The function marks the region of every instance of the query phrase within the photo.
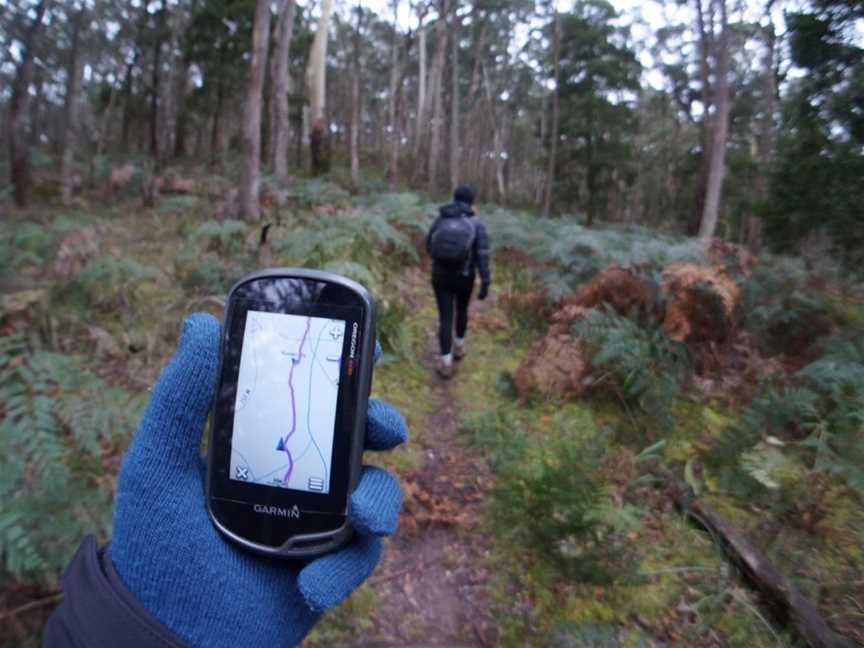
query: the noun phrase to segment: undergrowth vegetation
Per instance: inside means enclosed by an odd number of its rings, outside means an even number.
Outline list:
[[[675,263],[709,263],[702,246],[637,227],[584,227],[574,218],[542,220],[524,213],[480,205],[493,247],[493,296],[472,320],[468,355],[455,378],[465,444],[484,454],[493,477],[483,531],[491,540],[488,595],[498,620],[501,645],[604,645],[773,646],[794,644],[727,567],[713,538],[685,523],[665,496],[651,467],[658,463],[683,480],[758,544],[831,619],[836,628],[856,638],[864,633],[849,601],[864,569],[864,342],[864,308],[834,281],[820,281],[798,263],[764,257],[754,269],[728,262],[728,274],[741,287],[742,299],[728,335],[701,346],[673,340],[661,323],[670,298],[660,288],[664,266]],[[289,189],[287,206],[268,208],[260,225],[222,218],[204,196],[177,196],[147,210],[128,209],[131,199],[90,213],[37,211],[0,223],[0,494],[6,503],[0,514],[0,565],[3,583],[51,588],[78,541],[88,531],[108,537],[114,477],[149,388],[174,348],[181,319],[190,312],[203,309],[220,316],[230,284],[247,272],[266,266],[310,266],[345,274],[368,286],[378,299],[378,334],[385,353],[376,371],[375,389],[403,410],[413,433],[423,434],[429,411],[426,356],[435,309],[425,283],[423,239],[435,212],[434,204],[413,192],[352,195],[328,180],[300,180]],[[566,326],[563,335],[580,340],[592,369],[590,385],[577,397],[518,398],[514,375],[534,343],[545,336],[560,301],[612,265],[630,269],[651,287],[652,310],[626,313],[600,307]],[[311,645],[334,645],[366,628],[377,593],[368,586],[318,629]],[[406,475],[417,469],[424,453],[410,446],[374,459]]]

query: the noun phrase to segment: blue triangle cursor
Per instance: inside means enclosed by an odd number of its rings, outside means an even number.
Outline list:
[[[278,451],[284,451],[285,449],[284,439],[280,436],[276,449]]]

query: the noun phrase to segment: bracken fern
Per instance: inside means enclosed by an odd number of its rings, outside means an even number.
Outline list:
[[[88,531],[107,535],[111,498],[110,478],[103,465],[102,453],[114,451],[117,444],[131,428],[141,409],[141,401],[79,366],[75,358],[57,353],[29,350],[22,335],[0,338],[0,478],[0,495],[4,502],[0,518],[0,554],[3,572],[19,579],[45,581],[55,578],[68,559],[78,540]]]

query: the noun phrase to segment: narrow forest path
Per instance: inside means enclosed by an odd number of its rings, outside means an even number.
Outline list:
[[[483,457],[459,438],[460,418],[459,399],[461,362],[454,379],[442,381],[433,370],[437,347],[437,321],[426,315],[423,322],[427,352],[421,360],[428,373],[427,392],[417,397],[429,399],[429,410],[421,429],[411,429],[409,438],[420,458],[419,467],[402,477],[403,512],[398,531],[387,544],[382,562],[370,581],[376,593],[377,601],[371,630],[356,638],[356,646],[492,646],[496,640],[496,631],[486,596],[488,541],[481,529],[484,492],[490,481],[488,467]],[[415,300],[426,303],[423,313],[430,313],[431,290],[424,276],[411,282]],[[486,305],[472,302],[472,316]]]

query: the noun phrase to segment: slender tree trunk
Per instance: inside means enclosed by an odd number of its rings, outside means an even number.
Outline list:
[[[225,93],[223,80],[219,78],[216,83],[216,89],[215,106],[212,120],[212,127],[210,139],[210,144],[211,166],[221,171],[224,170],[225,158],[222,142],[223,141],[222,132],[225,128],[223,124],[224,116]]]
[[[118,94],[116,85],[112,83],[107,104],[102,116],[101,125],[98,130],[94,159],[102,156],[106,148],[106,144],[108,140]]]
[[[717,226],[721,199],[722,187],[725,175],[725,161],[729,120],[728,52],[728,34],[726,4],[726,0],[715,0],[719,3],[721,18],[721,30],[715,50],[716,70],[716,115],[714,123],[709,172],[705,204],[699,231],[699,238],[706,239],[713,237]]]
[[[249,78],[243,118],[243,157],[241,165],[241,179],[239,191],[239,204],[242,217],[248,221],[257,221],[260,217],[259,192],[259,178],[261,135],[261,115],[263,82],[268,50],[270,15],[270,0],[257,0],[254,22],[252,44],[252,54],[249,71]]]
[[[190,88],[189,75],[191,65],[189,44],[184,37],[182,59],[177,76],[176,85],[176,98],[175,102],[177,115],[176,122],[173,155],[175,159],[182,159],[187,154],[187,134],[189,126],[189,116],[188,97]],[[198,0],[193,0],[189,7],[188,16],[194,17],[198,8]],[[187,22],[186,29],[189,26]]]
[[[474,48],[474,63],[467,99],[467,108],[470,112],[473,109],[477,91],[481,83],[481,69],[488,30],[488,22],[484,20]]]
[[[487,110],[486,114],[491,124],[493,136],[493,166],[498,197],[501,202],[506,201],[506,191],[503,172],[503,147],[500,118],[496,111],[494,101],[494,95],[485,63],[482,67],[483,82],[487,106]]]
[[[42,119],[44,102],[45,71],[44,66],[34,66],[33,78],[31,83],[32,91],[32,95],[29,119],[29,132],[28,141],[31,148],[39,146],[41,138],[46,129]]]
[[[363,16],[362,6],[359,0],[356,8],[357,14],[357,20],[353,40],[353,52],[351,88],[351,109],[350,132],[349,137],[351,182],[354,188],[360,188],[360,172],[358,143],[360,127],[361,112],[360,82],[361,70],[360,37],[361,33]]]
[[[419,158],[422,148],[423,138],[425,131],[426,123],[426,105],[427,101],[426,96],[426,69],[427,65],[426,61],[427,51],[427,31],[426,26],[422,25],[422,18],[419,30],[418,43],[418,99],[416,116],[415,139],[415,145],[414,152],[418,167],[419,168]]]
[[[21,207],[26,207],[29,203],[32,184],[28,135],[29,109],[29,89],[33,74],[35,53],[41,33],[43,18],[48,6],[47,0],[43,0],[35,8],[35,17],[28,28],[23,41],[23,49],[13,85],[7,124],[7,133],[10,149],[10,178],[13,185],[15,203]]]
[[[290,91],[289,64],[291,42],[293,37],[293,31],[296,8],[296,0],[287,0],[280,14],[278,30],[278,42],[273,59],[273,89],[272,98],[273,114],[270,132],[272,155],[272,169],[278,182],[285,182],[287,178],[288,139],[290,126],[288,96]]]
[[[546,98],[541,99],[539,126],[539,150],[541,154],[546,140],[547,132],[547,115]],[[543,206],[545,198],[545,179],[542,172],[538,172],[538,176],[535,193],[535,204],[538,208]]]
[[[133,61],[127,65],[123,83],[123,109],[121,129],[121,138],[120,147],[121,153],[126,154],[129,149],[132,115],[132,96],[133,82],[132,73],[137,62],[138,55],[137,50],[133,56]]]
[[[73,191],[73,164],[78,132],[79,97],[82,82],[83,66],[83,58],[81,54],[81,30],[86,20],[86,9],[80,9],[73,20],[72,44],[67,69],[66,92],[64,102],[64,126],[61,136],[60,170],[61,182],[61,199],[64,206],[69,204]]]
[[[387,176],[391,190],[395,189],[398,177],[398,163],[400,143],[400,135],[398,127],[397,108],[398,103],[400,72],[399,41],[398,16],[400,0],[393,0],[393,34],[391,54],[390,84],[388,102],[388,119],[390,134],[390,152]]]
[[[330,17],[332,5],[332,0],[321,0],[321,13],[309,56],[309,61],[307,71],[308,86],[310,101],[310,153],[312,169],[317,173],[326,172],[329,167],[328,139],[329,131],[325,116],[326,70],[326,62]]]
[[[560,16],[556,8],[553,25],[553,71],[555,87],[552,97],[552,114],[551,135],[547,165],[546,186],[542,215],[547,218],[550,214],[555,180],[555,169],[559,135],[559,96],[560,74]]]
[[[441,0],[439,7],[439,17],[436,26],[436,50],[432,68],[430,81],[433,89],[430,94],[433,102],[433,115],[431,127],[428,173],[428,187],[431,192],[438,186],[437,172],[441,145],[441,131],[443,119],[443,71],[447,41],[447,17],[449,4],[448,0]]]
[[[454,1],[452,16],[451,53],[452,77],[451,100],[450,131],[450,180],[451,188],[455,188],[460,182],[460,158],[461,154],[460,145],[460,131],[459,124],[460,120],[459,107],[459,43],[460,21],[458,15],[458,2]]]
[[[710,79],[710,70],[709,59],[713,38],[713,25],[706,25],[704,8],[701,0],[694,0],[699,40],[699,76],[701,88],[700,97],[703,109],[702,119],[699,125],[701,152],[701,159],[697,182],[696,202],[687,226],[687,233],[694,236],[699,230],[702,215],[704,212],[711,158],[711,136],[712,132],[711,121],[712,93]]]
[[[166,1],[162,0],[157,23],[157,32],[153,47],[153,59],[151,75],[149,127],[150,153],[155,162],[157,173],[163,161],[159,128],[160,90],[162,79],[161,66],[163,39],[167,14]]]
[[[263,133],[263,141],[262,145],[265,164],[272,169],[274,165],[275,145],[274,137],[276,128],[276,93],[275,88],[279,58],[277,53],[279,49],[282,20],[285,16],[285,10],[287,6],[286,0],[276,0],[275,9],[276,23],[273,27],[271,49],[272,53],[268,62],[264,88],[264,103],[268,117],[262,127]]]

